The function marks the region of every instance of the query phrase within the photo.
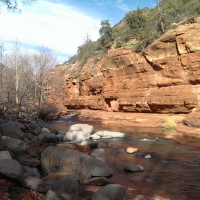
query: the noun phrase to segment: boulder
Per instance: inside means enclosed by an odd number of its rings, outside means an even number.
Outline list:
[[[49,132],[50,134],[50,130],[47,128],[43,127],[42,130],[42,132]]]
[[[125,137],[125,134],[120,132],[116,132],[103,130],[100,131],[99,131],[95,133],[92,135],[91,136],[92,139],[109,138],[124,137]]]
[[[37,177],[27,176],[29,177],[27,177],[21,182],[23,186],[24,186],[33,190],[35,190],[39,192],[47,192],[49,188],[49,187],[48,183],[47,183],[41,179]]]
[[[40,174],[37,168],[32,168],[28,166],[22,166],[22,167],[24,171],[24,175],[25,177],[32,176],[34,177],[35,176],[39,178],[40,178]]]
[[[187,116],[187,117],[183,119],[183,123],[184,125],[196,128],[200,128],[200,113],[193,113]]]
[[[36,122],[41,128],[48,128],[49,130],[49,125],[41,119],[37,119]]]
[[[91,153],[91,156],[94,156],[95,158],[100,160],[105,163],[106,161],[105,150],[101,148],[96,148],[98,149],[94,149]]]
[[[3,147],[3,143],[2,145],[3,139],[1,135],[1,127],[0,129],[0,150],[4,150]]]
[[[139,172],[144,170],[145,169],[141,166],[136,164],[129,164],[125,166],[123,170],[127,172]]]
[[[27,139],[30,141],[32,141],[35,136],[34,134],[30,133],[26,133],[25,138],[26,136],[26,140]]]
[[[38,135],[37,140],[40,142],[48,143],[55,142],[58,140],[58,137],[53,133],[45,131],[43,131]]]
[[[5,159],[12,159],[10,154],[9,151],[0,151],[0,160]]]
[[[22,180],[24,176],[23,168],[22,167],[18,161],[10,159],[2,159],[0,162],[0,173],[10,178],[12,178],[18,180]]]
[[[63,141],[63,139],[65,135],[65,133],[60,133],[56,135],[59,141]]]
[[[93,132],[93,126],[86,124],[77,124],[70,126],[70,127],[68,131],[65,135],[63,139],[63,141],[69,141],[77,143],[79,143],[85,140],[90,138],[90,137]]]
[[[56,130],[55,129],[54,134],[57,135],[58,139],[60,140],[58,141],[63,141],[63,139],[66,133],[62,130]]]
[[[21,151],[26,151],[26,143],[23,141],[18,139],[14,139],[6,136],[2,136],[3,139],[2,144],[5,149],[13,151],[19,151],[23,152]]]
[[[32,151],[29,153],[30,157],[35,158],[40,158],[40,156],[36,151]]]
[[[24,139],[24,135],[25,135],[21,130],[22,126],[23,127],[25,128],[23,124],[17,122],[13,122],[11,121],[6,123],[5,123],[1,125],[3,134],[3,136],[7,136],[12,138],[15,139],[23,140]]]
[[[65,134],[65,131],[63,130],[59,130],[61,129],[55,131],[56,136],[57,135],[61,134]]]
[[[57,172],[74,172],[81,173],[85,178],[89,178],[93,176],[97,177],[98,176],[108,177],[112,176],[112,171],[106,164],[99,160],[91,156],[81,152],[75,150],[57,146],[49,146],[42,152],[41,157],[41,164],[43,171],[47,174]]]
[[[111,184],[103,187],[92,195],[92,199],[90,200],[124,200],[125,198],[125,188],[122,186],[118,184]]]
[[[23,165],[31,167],[36,167],[40,165],[40,160],[33,158],[25,156],[20,156],[19,155],[18,160],[21,165]]]
[[[42,129],[42,128],[38,126],[33,130],[30,132],[33,133],[35,135],[39,135],[41,133]]]
[[[46,182],[49,184],[50,188],[51,189],[57,193],[57,194],[68,193],[66,194],[76,193],[78,189],[78,180],[76,176],[72,174],[65,174],[67,175],[59,176],[51,176],[53,177]]]

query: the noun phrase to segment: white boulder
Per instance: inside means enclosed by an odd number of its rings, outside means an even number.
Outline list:
[[[93,126],[86,124],[77,124],[70,126],[70,127],[68,131],[65,135],[63,139],[63,141],[80,142],[81,142],[85,140],[90,138],[92,133],[93,133]]]
[[[107,130],[101,130],[97,132],[92,135],[91,136],[92,139],[108,138],[116,138],[121,137],[119,138],[124,137],[125,137],[125,134],[121,132],[105,131]]]

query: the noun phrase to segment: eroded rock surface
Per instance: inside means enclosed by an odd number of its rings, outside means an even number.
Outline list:
[[[82,69],[76,64],[71,66],[65,65],[57,68],[46,77],[54,77],[51,82],[52,86],[48,88],[48,93],[50,94],[49,101],[53,100],[61,107],[65,106],[68,108],[86,108],[95,110],[114,111],[164,113],[188,113],[194,108],[199,106],[200,92],[199,94],[200,84],[200,40],[199,36],[200,32],[200,18],[197,18],[196,23],[181,25],[176,28],[170,30],[149,46],[140,54],[122,48],[109,50],[105,57],[89,59]]]

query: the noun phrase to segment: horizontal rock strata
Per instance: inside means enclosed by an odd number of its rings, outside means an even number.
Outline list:
[[[123,48],[115,49],[110,49],[106,55],[102,58],[96,58],[88,59],[85,65],[81,68],[77,63],[73,65],[64,65],[55,69],[49,76],[52,77],[51,86],[48,88],[49,100],[57,102],[62,107],[63,105],[68,108],[73,109],[85,108],[95,110],[99,110],[121,112],[137,112],[160,113],[189,113],[194,108],[199,107],[200,99],[200,32],[200,18],[197,18],[196,23],[181,25],[176,28],[170,30],[155,41],[139,54]]]

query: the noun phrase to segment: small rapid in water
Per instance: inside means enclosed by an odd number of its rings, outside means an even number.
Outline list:
[[[72,114],[62,117],[57,121],[50,123],[51,127],[67,131],[72,124],[81,123],[89,124],[93,126],[95,132],[100,130],[117,131],[125,133],[127,137],[123,138],[104,139],[98,140],[99,144],[98,147],[106,150],[106,162],[112,169],[114,173],[113,177],[109,179],[109,183],[117,183],[126,187],[126,199],[139,199],[137,200],[149,199],[152,197],[163,197],[163,199],[178,200],[200,200],[200,148],[180,144],[172,140],[164,139],[157,137],[162,130],[153,128],[139,128],[119,126],[110,124],[98,124],[77,121],[73,112]],[[127,173],[123,171],[124,166],[128,164],[137,164],[143,166],[144,170],[143,172]],[[128,147],[133,147],[138,148],[138,152],[134,154],[129,154],[125,152]]]

